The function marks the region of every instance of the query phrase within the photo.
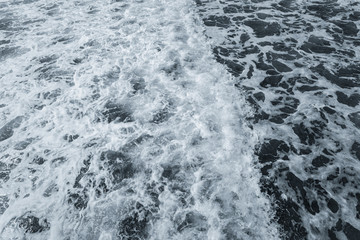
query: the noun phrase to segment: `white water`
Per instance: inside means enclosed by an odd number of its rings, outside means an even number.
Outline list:
[[[10,171],[9,180],[1,180],[0,195],[9,206],[0,217],[1,239],[132,239],[121,233],[119,223],[139,210],[135,205],[140,203],[148,214],[145,235],[134,235],[139,238],[162,239],[277,239],[277,228],[270,222],[271,216],[269,202],[260,192],[258,185],[258,174],[253,165],[253,146],[257,139],[242,120],[249,111],[242,97],[233,86],[233,78],[212,57],[210,44],[203,35],[203,29],[191,0],[175,1],[166,0],[100,1],[56,1],[52,3],[41,1],[7,1],[0,4],[1,17],[10,18],[11,26],[0,32],[0,39],[11,40],[1,46],[10,49],[18,47],[0,60],[0,88],[1,104],[0,127],[18,116],[24,116],[19,128],[14,128],[14,134],[0,143],[1,161],[7,164],[4,171]],[[100,154],[109,150],[123,152],[130,159],[134,172],[131,177],[114,182],[110,167]],[[133,121],[117,122],[99,121],[108,102],[119,104],[130,112]],[[19,222],[20,218],[31,215],[47,222],[45,230],[36,233],[26,232]],[[85,208],[76,208],[68,201],[70,193],[85,193],[89,200]],[[75,181],[88,158],[91,164],[79,183],[82,187],[74,187]],[[101,179],[105,179],[108,191],[102,194],[95,194]],[[169,177],[162,176],[166,168],[179,170]],[[63,138],[67,134],[80,136],[71,142]],[[160,111],[165,118],[154,122],[154,116]],[[189,223],[183,224],[188,213],[195,217]],[[32,161],[40,156],[46,161],[40,165]],[[139,136],[149,136],[130,146]],[[152,198],[151,192],[157,192],[156,199]],[[27,146],[19,142],[30,141]],[[138,92],[132,88],[137,83]]]

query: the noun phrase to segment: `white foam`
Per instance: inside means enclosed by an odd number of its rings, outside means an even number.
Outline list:
[[[2,184],[0,194],[9,197],[9,206],[0,219],[1,235],[3,239],[16,239],[25,235],[27,239],[114,239],[119,230],[119,223],[133,211],[136,201],[151,209],[154,204],[147,190],[147,184],[163,185],[164,189],[159,195],[159,206],[150,218],[148,238],[153,239],[224,239],[231,235],[239,238],[260,239],[277,239],[277,228],[272,223],[269,202],[261,195],[258,184],[259,177],[253,166],[253,146],[257,139],[243,120],[249,110],[243,98],[233,86],[234,81],[222,66],[216,63],[212,56],[210,44],[205,37],[192,1],[131,1],[127,3],[104,1],[57,1],[53,8],[47,9],[47,1],[41,0],[26,4],[21,2],[5,7],[5,11],[13,13],[16,19],[13,24],[21,25],[23,21],[45,19],[13,33],[11,46],[20,46],[18,54],[7,58],[0,67],[2,103],[6,104],[1,115],[1,123],[4,124],[20,114],[27,117],[11,138],[1,142],[3,161],[8,163],[14,158],[21,158],[21,162],[11,171],[10,179]],[[150,134],[151,138],[128,152],[132,162],[137,169],[135,175],[117,185],[110,183],[111,174],[100,158],[101,152],[112,150],[116,151],[143,134]],[[128,105],[133,112],[134,121],[125,123],[96,122],[108,101]],[[69,192],[77,192],[72,186],[84,162],[90,156],[90,167],[80,183],[87,186],[86,194],[90,197],[87,208],[80,210],[68,203]],[[48,221],[50,228],[39,233],[25,233],[16,223],[9,225],[10,220],[24,215],[29,214]],[[180,171],[172,181],[161,176],[165,164],[180,165]],[[90,182],[99,182],[103,176],[111,192],[100,197],[96,196],[95,189]],[[177,227],[189,212],[195,213],[196,224],[177,231]],[[146,87],[135,94],[132,88],[131,79],[143,78]],[[23,151],[14,150],[13,146],[25,138],[36,139]],[[169,118],[157,124],[152,121],[154,115],[165,109]],[[31,163],[37,155],[47,160],[42,166]],[[66,134],[80,136],[72,142],[64,140]],[[54,60],[44,61],[40,59],[55,54]],[[35,105],[44,105],[41,110],[35,109]],[[174,190],[175,185],[184,190]]]

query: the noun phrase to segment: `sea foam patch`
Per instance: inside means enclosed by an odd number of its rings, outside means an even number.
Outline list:
[[[213,59],[210,45],[203,34],[203,27],[192,1],[175,2],[171,1],[58,1],[51,3],[40,1],[8,1],[0,5],[5,18],[1,20],[1,52],[1,104],[0,129],[1,147],[0,230],[2,239],[248,239],[278,239],[278,228],[272,221],[272,214],[268,199],[263,196],[258,185],[260,175],[253,165],[253,150],[257,139],[244,120],[250,110],[243,97],[233,86],[234,80],[224,67]]]

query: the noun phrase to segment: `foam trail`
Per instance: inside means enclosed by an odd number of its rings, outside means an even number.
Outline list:
[[[1,111],[1,181],[0,196],[1,202],[0,230],[2,239],[143,239],[278,239],[277,227],[272,223],[269,202],[261,193],[258,184],[259,176],[253,165],[253,148],[257,138],[243,120],[250,110],[242,97],[233,86],[233,78],[213,58],[210,44],[203,34],[203,29],[192,1],[149,0],[117,1],[57,1],[50,3],[44,0],[34,1],[8,1],[1,4],[1,50],[0,81]]]

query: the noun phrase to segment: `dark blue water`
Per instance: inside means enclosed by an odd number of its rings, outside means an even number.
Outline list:
[[[237,79],[236,87],[241,91],[246,92],[247,100],[254,110],[254,114],[248,119],[253,129],[260,137],[256,150],[261,177],[260,183],[262,191],[271,199],[275,213],[274,219],[279,225],[283,239],[360,239],[360,192],[359,188],[360,154],[359,134],[360,72],[359,50],[360,42],[359,34],[360,4],[355,1],[297,1],[293,0],[273,1],[264,0],[240,1],[204,1],[198,0],[197,5],[205,26],[207,35],[213,42],[213,52],[217,61],[225,65],[230,73]]]

